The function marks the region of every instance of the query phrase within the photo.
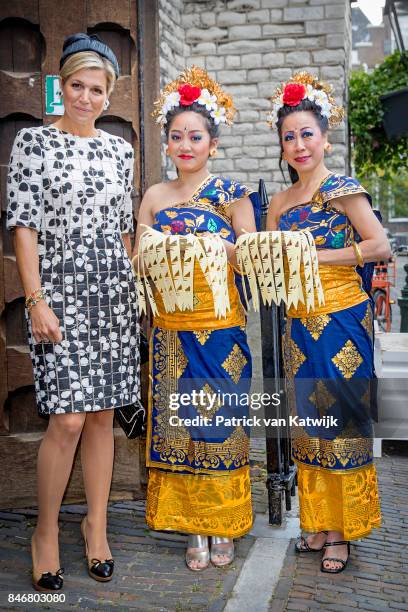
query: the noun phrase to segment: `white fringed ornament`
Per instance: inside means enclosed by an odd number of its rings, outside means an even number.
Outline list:
[[[237,238],[236,245],[236,254],[239,271],[247,277],[249,286],[252,296],[253,309],[259,311],[259,305],[258,286],[263,303],[267,305],[285,303],[288,308],[292,306],[297,307],[299,302],[306,304],[307,312],[315,309],[315,289],[319,306],[324,304],[324,295],[319,274],[316,247],[312,234],[307,231],[298,232],[264,231],[265,232],[244,233]],[[286,258],[288,269],[288,285],[286,288],[285,277],[284,258]],[[247,292],[243,282],[244,293],[248,308],[249,304]],[[303,262],[303,275],[300,269]]]

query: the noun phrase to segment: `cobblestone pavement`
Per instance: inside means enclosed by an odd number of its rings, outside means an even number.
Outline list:
[[[351,556],[346,571],[339,575],[331,576],[320,572],[320,554],[297,555],[294,551],[294,540],[290,545],[280,576],[279,582],[270,606],[270,612],[277,612],[293,610],[299,612],[313,610],[346,612],[350,611],[367,610],[371,612],[396,610],[401,611],[408,610],[408,463],[408,446],[394,441],[393,447],[388,446],[388,455],[376,460],[378,472],[383,516],[382,529],[374,530],[368,538],[353,543],[351,547]]]
[[[184,561],[186,536],[175,533],[151,532],[144,522],[144,501],[112,503],[109,509],[109,539],[116,564],[114,578],[111,582],[104,584],[93,581],[87,574],[80,528],[80,521],[85,511],[85,506],[63,506],[60,518],[60,546],[61,562],[65,569],[65,604],[12,605],[7,602],[7,593],[35,593],[31,586],[30,577],[31,560],[29,550],[30,537],[35,523],[35,511],[0,512],[1,559],[0,564],[0,610],[22,609],[31,611],[35,609],[66,610],[134,610],[146,612],[175,612],[200,611],[216,612],[223,609],[236,581],[244,561],[254,540],[250,535],[240,539],[236,547],[236,559],[232,566],[224,569],[212,567],[201,573],[195,573],[188,570]]]

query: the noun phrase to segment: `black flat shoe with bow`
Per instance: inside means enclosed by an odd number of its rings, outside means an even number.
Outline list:
[[[63,580],[62,575],[65,569],[61,568],[54,574],[47,572],[43,573],[39,579],[36,578],[34,568],[32,575],[32,582],[34,589],[40,592],[53,592],[61,590],[63,587]]]
[[[114,566],[114,559],[108,559],[102,560],[94,558],[89,559],[88,552],[88,545],[86,535],[86,518],[85,516],[81,523],[81,532],[84,540],[85,548],[85,554],[87,562],[88,570],[88,574],[95,580],[101,582],[107,582],[111,580],[113,576]]]
[[[32,575],[32,582],[34,589],[40,592],[53,592],[61,590],[63,587],[63,579],[62,575],[64,572],[63,568],[58,569],[54,574],[51,572],[43,572],[40,576],[36,570],[36,554],[35,545],[32,537],[31,544],[32,558],[33,562]]]

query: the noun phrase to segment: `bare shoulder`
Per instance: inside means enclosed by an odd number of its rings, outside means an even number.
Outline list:
[[[287,197],[288,190],[283,190],[285,191],[278,192],[273,195],[270,200],[269,208],[268,212],[274,217],[278,217],[280,212],[286,205]]]

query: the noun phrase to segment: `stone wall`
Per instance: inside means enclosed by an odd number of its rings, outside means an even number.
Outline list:
[[[265,123],[270,104],[268,99],[277,85],[299,69],[309,70],[334,84],[338,101],[345,101],[351,50],[351,24],[349,0],[183,0],[161,0],[161,45],[163,61],[163,79],[172,78],[183,65],[196,64],[205,68],[232,94],[239,113],[233,128],[223,128],[218,157],[211,162],[213,172],[230,175],[255,187],[260,176],[266,179],[269,195],[282,188],[283,181],[278,164],[280,150],[277,137]],[[348,152],[346,126],[342,126],[331,134],[333,149],[328,165],[334,171],[348,171]]]

